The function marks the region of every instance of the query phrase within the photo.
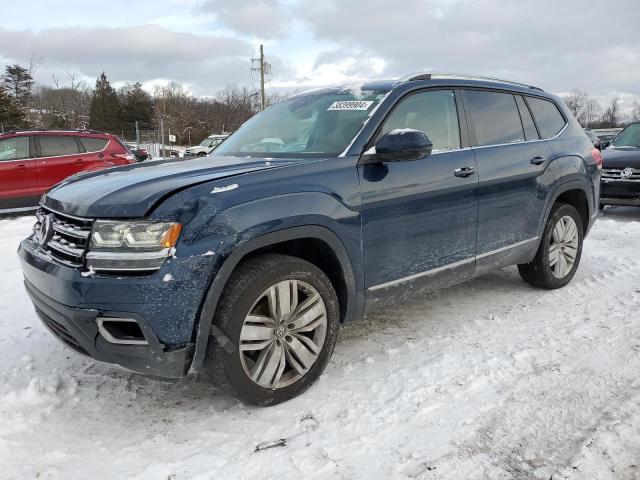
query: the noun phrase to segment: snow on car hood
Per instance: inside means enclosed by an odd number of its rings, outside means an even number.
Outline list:
[[[42,197],[41,204],[59,212],[82,217],[123,218],[143,217],[159,201],[173,192],[187,187],[205,182],[257,171],[299,163],[305,161],[298,159],[266,159],[231,157],[203,157],[198,159],[157,161],[140,163],[72,176],[55,186]]]

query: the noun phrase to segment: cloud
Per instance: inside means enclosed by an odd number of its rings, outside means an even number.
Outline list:
[[[502,0],[395,0],[392,5],[386,0],[371,0],[367,2],[302,0],[297,9],[298,15],[306,22],[317,39],[361,51],[361,68],[366,69],[367,58],[374,57],[384,59],[384,76],[398,76],[421,69],[494,75],[537,84],[549,90],[564,91],[580,88],[593,92],[616,91],[640,94],[640,45],[637,41],[637,21],[640,11],[637,0],[615,0],[607,4],[606,13],[600,8],[586,4],[581,0],[521,0],[517,2]]]
[[[39,78],[46,82],[50,81],[50,73],[74,72],[89,78],[96,78],[104,69],[112,81],[144,81],[167,78],[193,85],[194,92],[211,93],[233,79],[229,77],[236,73],[246,72],[245,78],[249,78],[250,66],[249,59],[255,48],[247,41],[236,37],[205,35],[172,31],[158,26],[148,25],[128,28],[87,28],[73,27],[40,30],[36,32],[27,30],[20,31],[0,29],[0,57],[6,60],[24,63],[34,51],[43,58],[38,71]]]
[[[267,1],[263,0],[236,0],[232,2],[221,0],[208,0],[197,7],[197,12],[207,12],[214,15],[230,29],[240,34],[262,39],[284,36],[287,24],[292,20],[284,5],[278,0]]]

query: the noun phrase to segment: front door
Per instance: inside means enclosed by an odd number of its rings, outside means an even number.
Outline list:
[[[39,196],[35,165],[29,136],[14,136],[0,140],[0,211],[16,209],[37,205]]]
[[[405,286],[409,283],[430,290],[454,283],[473,274],[475,263],[477,211],[475,160],[473,151],[461,145],[460,125],[456,97],[453,90],[429,90],[412,94],[401,99],[383,125],[378,137],[396,128],[408,128],[424,132],[434,144],[433,154],[419,160],[363,165],[358,166],[362,196],[363,240],[365,275],[368,299],[393,293],[396,286]],[[461,176],[458,169],[469,169],[470,174]]]

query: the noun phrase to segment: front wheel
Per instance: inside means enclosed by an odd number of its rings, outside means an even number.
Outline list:
[[[554,289],[562,287],[571,281],[578,267],[581,258],[583,239],[583,227],[579,213],[571,204],[555,204],[547,221],[537,253],[532,262],[518,265],[518,269],[521,276],[525,281],[535,286],[548,289]]]
[[[288,400],[302,393],[316,381],[328,363],[337,339],[339,319],[339,308],[336,294],[328,277],[313,264],[295,257],[268,253],[243,262],[232,275],[223,293],[214,321],[236,347],[229,354],[212,338],[207,355],[206,366],[212,377],[228,382],[242,399],[248,403],[259,405],[272,405]]]

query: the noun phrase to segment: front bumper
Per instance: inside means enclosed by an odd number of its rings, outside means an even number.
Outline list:
[[[75,351],[100,361],[119,365],[129,370],[146,375],[165,378],[179,378],[186,375],[193,353],[193,344],[174,349],[166,349],[158,340],[144,320],[136,318],[149,345],[122,345],[110,343],[99,334],[96,320],[101,312],[93,309],[81,309],[66,306],[57,302],[36,289],[29,281],[25,279],[25,287],[34,305],[37,314],[47,329],[63,343]],[[117,318],[117,312],[103,312],[111,317]]]
[[[640,181],[636,180],[631,180],[627,181],[623,180],[609,180],[603,179],[601,183],[601,190],[600,203],[610,205],[640,205]]]
[[[26,288],[43,323],[55,336],[72,349],[101,361],[117,364],[127,369],[154,377],[177,378],[185,376],[191,364],[195,333],[195,322],[206,288],[208,264],[213,257],[194,257],[169,261],[158,271],[150,275],[135,276],[97,275],[84,276],[79,269],[59,264],[38,249],[37,244],[30,238],[22,242],[18,251],[24,275]],[[129,345],[110,343],[98,330],[97,317],[135,319],[144,335],[148,345]],[[172,281],[162,281],[168,273]]]

